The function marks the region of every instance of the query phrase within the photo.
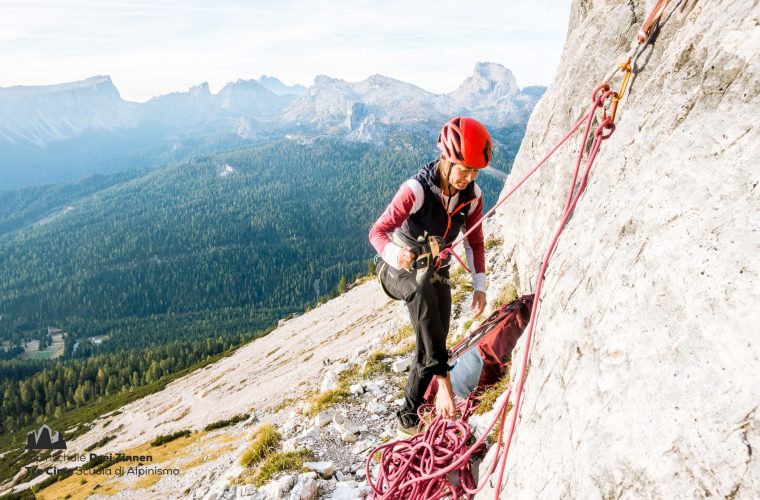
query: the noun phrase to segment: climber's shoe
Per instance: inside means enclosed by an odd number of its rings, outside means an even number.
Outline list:
[[[397,437],[400,439],[409,439],[417,435],[417,426],[408,426],[410,427],[404,426],[400,421],[397,425]]]
[[[413,437],[418,434],[419,422],[412,424],[405,423],[403,419],[399,418],[397,420],[397,436],[401,439],[409,439]]]

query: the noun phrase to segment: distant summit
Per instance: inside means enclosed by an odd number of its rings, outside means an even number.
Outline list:
[[[529,115],[545,88],[541,87],[530,87],[530,93],[521,91],[514,76],[510,70],[499,64],[482,62],[476,65],[472,74],[455,90],[447,94],[434,94],[414,85],[382,75],[373,75],[364,80],[354,83],[322,75],[316,77],[313,85],[283,111],[283,120],[311,126],[319,131],[334,134],[345,133],[358,138],[356,131],[360,129],[366,130],[370,124],[376,129],[383,126],[408,126],[435,129],[449,117],[462,114],[476,117],[488,125],[500,127],[525,124]],[[361,133],[362,140],[366,140],[367,134]]]
[[[478,62],[475,67],[472,75],[465,80],[458,88],[449,94],[452,108],[456,109],[458,114],[468,113],[489,124],[505,125],[526,122],[533,108],[546,87],[529,87],[530,91],[526,92],[521,91],[513,74],[510,70],[499,64],[484,62]],[[540,88],[540,93],[535,92]]]
[[[34,86],[18,86],[0,89],[0,142],[19,143],[42,146],[53,141],[79,136],[90,130],[112,130],[118,128],[131,128],[139,123],[141,115],[136,104],[124,101],[108,76],[95,76],[84,80],[56,85]]]
[[[349,82],[323,75],[317,76],[311,86],[287,85],[275,77],[264,75],[257,79],[230,81],[215,95],[205,81],[188,89],[157,96],[144,103],[129,102],[122,99],[109,76],[99,75],[79,81],[56,85],[0,87],[0,187],[13,188],[32,184],[76,179],[94,173],[112,172],[183,154],[180,145],[200,140],[213,144],[239,140],[258,141],[288,136],[309,139],[323,134],[353,141],[383,143],[393,128],[405,128],[435,134],[441,125],[452,116],[465,115],[476,117],[490,127],[524,127],[533,108],[543,92],[543,86],[520,89],[512,72],[500,64],[481,62],[476,64],[471,75],[455,90],[446,94],[431,93],[415,85],[377,73],[359,82]]]
[[[280,95],[300,95],[306,92],[306,87],[298,84],[291,86],[286,85],[277,78],[263,75],[256,81],[275,94]]]
[[[4,88],[0,87],[0,102],[5,101],[9,101],[15,99],[48,94],[61,94],[69,92],[81,90],[119,97],[121,96],[108,75],[96,75],[83,80],[51,85],[25,86],[13,86]]]

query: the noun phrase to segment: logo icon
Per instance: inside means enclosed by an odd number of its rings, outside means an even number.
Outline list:
[[[67,448],[64,438],[58,431],[51,435],[52,431],[46,424],[43,424],[38,431],[29,431],[27,434],[26,445],[26,449],[48,450],[63,449]]]

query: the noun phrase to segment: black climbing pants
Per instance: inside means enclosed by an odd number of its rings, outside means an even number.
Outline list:
[[[416,425],[418,421],[417,410],[424,401],[424,395],[434,375],[445,375],[448,370],[448,355],[446,343],[449,328],[451,309],[451,287],[439,281],[431,283],[428,279],[423,285],[418,286],[415,273],[404,270],[397,270],[380,260],[378,267],[380,280],[386,292],[393,298],[405,301],[409,311],[416,338],[416,351],[405,390],[405,403],[397,414],[404,425]]]

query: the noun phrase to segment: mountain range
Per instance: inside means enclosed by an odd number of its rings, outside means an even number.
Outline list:
[[[524,127],[531,110],[543,92],[543,86],[520,89],[512,72],[498,63],[477,63],[472,74],[454,91],[444,94],[434,94],[414,85],[381,75],[374,75],[355,83],[320,75],[308,89],[299,85],[289,86],[270,76],[228,83],[215,95],[205,82],[186,90],[155,97],[144,103],[126,102],[108,76],[95,76],[82,81],[46,86],[18,86],[0,89],[0,153],[4,159],[0,167],[0,190],[27,185],[76,179],[92,173],[106,173],[164,162],[188,144],[198,153],[198,140],[204,143],[205,152],[217,152],[225,142],[259,141],[283,137],[311,138],[326,135],[365,142],[383,142],[394,128],[413,128],[433,134],[447,118],[460,114],[474,115],[492,127]]]

